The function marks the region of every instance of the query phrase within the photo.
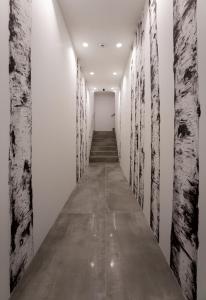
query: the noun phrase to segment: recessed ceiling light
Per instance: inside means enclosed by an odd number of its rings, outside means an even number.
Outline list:
[[[95,88],[94,86],[94,90],[97,90],[96,86]]]
[[[90,72],[90,74],[92,77],[95,73],[94,72]]]
[[[116,76],[117,74],[117,72],[113,72],[113,75]]]
[[[117,43],[116,46],[117,48],[121,48],[123,46],[122,43]]]
[[[111,90],[114,90],[114,87],[112,87]]]
[[[87,42],[85,42],[81,45],[86,48],[89,46]]]
[[[115,263],[114,263],[113,259],[110,263],[110,267],[113,268],[114,268]]]

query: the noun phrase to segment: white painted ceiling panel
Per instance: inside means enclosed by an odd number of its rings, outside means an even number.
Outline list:
[[[58,0],[61,8],[78,57],[80,61],[84,75],[90,88],[95,88],[100,89],[104,88],[107,90],[118,87],[120,83],[132,46],[138,21],[142,12],[145,0],[62,0]],[[115,45],[119,42],[123,43],[123,47],[118,49]],[[89,45],[89,48],[84,48],[81,44],[86,41]],[[105,44],[104,48],[99,47],[100,42]],[[95,72],[94,76],[90,76],[90,72]],[[113,72],[117,72],[117,76],[113,76]]]

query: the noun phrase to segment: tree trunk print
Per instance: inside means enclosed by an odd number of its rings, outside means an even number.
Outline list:
[[[133,191],[134,189],[135,198],[138,199],[139,195],[139,134],[140,114],[140,105],[139,100],[140,102],[139,91],[139,54],[140,56],[139,49],[139,32],[137,32],[136,37],[135,45],[136,49],[136,57],[135,76],[135,103],[134,108],[135,112],[135,116],[134,139],[134,185]]]
[[[140,111],[140,121],[139,128],[140,126],[139,143],[139,203],[141,208],[143,209],[144,203],[144,178],[145,156],[144,146],[145,132],[145,69],[144,50],[144,15],[139,25],[139,49],[140,47],[139,56],[139,93],[140,101],[139,99]]]
[[[87,100],[88,102],[87,95],[86,85],[84,81],[84,94],[85,92],[84,100],[85,98],[84,108],[85,114],[84,112],[85,118],[85,126],[84,124],[85,132],[85,152],[84,156],[85,164],[85,169],[88,165],[88,129],[87,120],[88,122],[87,115]]]
[[[77,62],[77,78],[76,101],[76,181],[78,182],[80,178],[80,67],[78,61]]]
[[[195,300],[197,296],[197,263],[198,241],[198,209],[199,187],[199,127],[200,107],[198,99],[198,78],[197,55],[197,45],[196,0],[174,0],[174,67],[175,89],[175,134],[174,157],[175,161],[174,170],[174,189],[173,212],[171,242],[171,267],[181,286],[185,297],[189,300]]]
[[[119,109],[119,152],[118,157],[119,155],[119,159],[121,162],[121,145],[122,147],[121,143],[121,139],[122,125],[121,126],[122,122],[121,124],[122,120],[122,96],[120,92],[120,94],[119,98],[120,96]]]
[[[33,256],[33,218],[32,195],[32,143],[31,139],[32,135],[32,110],[31,87],[31,23],[32,13],[31,8],[32,4],[31,0],[10,0],[9,33],[10,33],[9,42],[9,76],[10,98],[10,139],[9,162],[9,188],[10,200],[11,234],[10,263],[10,288],[11,293],[23,275]]]
[[[82,177],[84,170],[84,109],[83,92],[83,80],[81,76],[80,83],[80,177]]]
[[[77,182],[79,181],[83,174],[87,165],[88,158],[87,147],[88,149],[87,142],[87,92],[86,83],[83,77],[82,76],[81,69],[79,64],[77,61],[77,80],[76,101],[76,178]]]
[[[158,241],[159,241],[159,235],[160,201],[160,103],[159,80],[159,56],[158,51],[157,28],[157,5],[156,0],[150,0],[149,4],[150,22],[150,47],[151,79],[151,142],[151,205],[150,224],[153,231]]]
[[[131,73],[131,126],[130,145],[130,184],[132,188],[133,191],[134,189],[134,110],[135,92],[135,81],[134,77],[135,67],[135,62],[133,57],[131,64],[130,75]]]

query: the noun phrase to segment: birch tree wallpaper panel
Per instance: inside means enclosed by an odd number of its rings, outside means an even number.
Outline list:
[[[10,140],[9,163],[10,216],[11,218],[11,237],[10,260],[10,290],[12,292],[23,275],[33,256],[33,215],[32,192],[32,143],[31,139],[32,135],[32,110],[31,87],[31,40],[32,4],[32,0],[10,0],[9,31],[10,35],[9,40],[9,76],[10,98]]]
[[[89,159],[88,156],[88,142],[87,137],[88,132],[88,127],[87,104],[88,101],[87,96],[87,86],[84,78],[82,74],[80,65],[78,61],[77,62],[77,75],[76,98],[76,180],[78,183],[80,179],[84,173],[86,167],[87,167]]]
[[[135,75],[134,73],[135,79],[135,97],[134,110],[135,114],[134,119],[134,176],[133,191],[138,202],[139,192],[139,155],[140,135],[140,105],[139,86],[139,82],[140,84],[139,77],[139,58],[140,54],[139,49],[139,30],[137,30],[135,44],[135,52],[136,60]]]
[[[133,54],[130,67],[130,74],[131,82],[130,91],[131,111],[131,117],[130,122],[131,126],[130,133],[130,184],[132,188],[133,191],[134,189],[134,118],[135,112],[134,114],[135,100],[135,62],[136,64],[135,57],[135,53],[136,49],[134,44],[133,50]]]
[[[145,70],[144,41],[144,32],[145,20],[144,15],[139,22],[134,45],[133,54],[133,58],[131,66],[131,133],[130,156],[130,183],[136,198],[141,208],[143,208],[144,202],[144,169],[145,155],[144,146],[145,124]]]
[[[159,233],[160,211],[160,105],[159,70],[159,54],[158,49],[157,16],[157,4],[156,0],[150,0],[149,3],[150,27],[150,52],[151,74],[151,207],[150,224],[153,231],[158,241],[159,241]]]
[[[174,69],[175,91],[175,130],[174,153],[174,189],[173,210],[171,243],[171,267],[181,286],[186,299],[193,300],[197,299],[197,255],[199,243],[198,236],[198,223],[199,213],[198,209],[199,189],[199,126],[200,108],[198,96],[198,82],[197,39],[197,21],[196,16],[197,0],[174,0]]]
[[[139,153],[139,168],[138,173],[139,171],[139,190],[138,201],[141,208],[143,209],[144,205],[144,180],[145,158],[145,148],[144,150],[145,142],[145,51],[144,47],[145,43],[145,15],[143,14],[141,21],[140,21],[138,26],[139,42],[139,66],[138,64],[139,72],[138,70],[139,78],[139,93],[138,91],[139,97],[139,151],[136,149]]]

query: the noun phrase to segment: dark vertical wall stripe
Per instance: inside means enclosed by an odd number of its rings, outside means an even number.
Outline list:
[[[139,87],[139,65],[138,67],[139,59],[139,31],[138,29],[136,36],[135,47],[136,45],[136,60],[135,79],[135,107],[134,105],[135,112],[135,116],[134,123],[135,121],[134,132],[134,186],[133,190],[135,195],[135,198],[138,199],[139,195],[139,126],[140,120],[139,122],[140,116],[140,106]]]
[[[119,142],[118,140],[119,144],[119,148],[118,151],[119,149],[118,157],[119,155],[119,160],[121,160],[121,134],[122,124],[121,126],[122,118],[122,96],[120,92],[119,97],[120,97],[119,100]]]
[[[144,14],[138,26],[136,37],[131,70],[131,122],[131,153],[130,157],[131,165],[131,185],[136,198],[143,209],[144,202],[144,169],[145,155],[144,150],[145,128],[145,76],[144,41],[145,32],[144,29]]]
[[[9,163],[9,178],[10,200],[11,224],[11,237],[10,260],[10,287],[11,293],[23,275],[26,268],[32,259],[33,253],[33,220],[32,197],[32,146],[31,142],[32,130],[32,110],[31,87],[31,21],[32,13],[31,9],[32,1],[28,0],[23,1],[19,0],[10,0],[9,33],[10,31],[9,44],[9,50],[10,54],[9,61],[10,106],[10,140]]]
[[[87,90],[85,81],[83,77],[82,76],[81,70],[78,60],[77,62],[77,79],[76,100],[76,178],[77,182],[79,181],[83,174],[88,163],[88,151],[87,130],[88,126],[87,125]]]
[[[77,79],[76,86],[77,84],[76,93],[76,181],[78,182],[80,178],[80,156],[79,158],[80,150],[80,114],[79,116],[80,110],[80,89],[79,85],[80,81],[80,68],[77,60],[77,76],[76,81]]]
[[[134,58],[132,58],[130,73],[131,79],[131,125],[130,142],[130,184],[133,190],[134,182],[134,110],[135,92],[135,80],[134,75],[135,65]]]
[[[159,232],[160,210],[160,103],[159,80],[159,56],[158,51],[157,28],[157,5],[156,0],[150,0],[149,4],[150,22],[150,52],[151,74],[151,210],[150,221],[151,227],[158,241],[159,239]]]
[[[171,267],[181,286],[186,299],[191,300],[195,300],[197,296],[197,263],[198,241],[198,208],[199,186],[199,126],[200,108],[198,100],[197,38],[197,31],[196,10],[197,0],[174,0],[174,67],[175,89],[175,138],[174,153],[175,157],[174,174],[174,194],[171,244]]]
[[[88,142],[87,135],[88,127],[87,120],[88,122],[87,109],[87,105],[88,101],[87,96],[87,92],[85,82],[84,85],[84,91],[85,97],[84,95],[85,100],[84,107],[84,115],[85,117],[84,121],[85,125],[84,123],[85,133],[85,146],[84,161],[85,169],[88,163]]]
[[[80,177],[82,177],[84,170],[84,110],[83,87],[83,81],[81,77],[80,79]]]
[[[143,209],[144,205],[144,179],[145,157],[144,141],[145,137],[145,61],[144,56],[145,58],[144,43],[145,32],[144,15],[139,25],[139,49],[140,47],[139,54],[139,93],[140,101],[139,99],[140,111],[140,122],[139,126],[140,130],[139,139],[139,203],[142,209]]]

